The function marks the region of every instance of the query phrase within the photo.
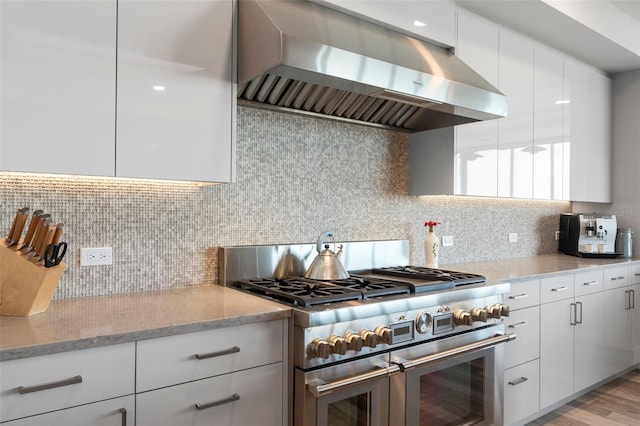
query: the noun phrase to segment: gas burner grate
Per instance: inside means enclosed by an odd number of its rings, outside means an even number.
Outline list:
[[[398,281],[393,281],[360,276],[356,275],[353,275],[349,278],[336,282],[340,285],[361,292],[365,300],[370,299],[411,293],[411,287],[409,284]]]
[[[266,296],[296,306],[308,307],[322,304],[357,300],[361,300],[362,296],[360,292],[346,287],[335,285],[331,283],[300,278],[294,278],[278,279],[267,278],[263,279],[245,280],[236,283],[237,287],[255,294]]]
[[[392,276],[418,279],[426,281],[441,282],[452,282],[456,286],[484,283],[487,279],[481,275],[433,268],[410,266],[398,266],[396,267],[379,268],[373,270],[374,273]]]

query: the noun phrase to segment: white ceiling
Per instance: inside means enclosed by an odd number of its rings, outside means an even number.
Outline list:
[[[567,53],[610,73],[640,69],[640,0],[456,0],[457,4],[496,22],[520,32]]]

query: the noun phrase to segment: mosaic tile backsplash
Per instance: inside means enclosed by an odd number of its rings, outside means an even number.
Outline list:
[[[0,173],[0,235],[7,235],[16,207],[27,206],[50,213],[56,222],[65,223],[64,239],[70,248],[66,258],[67,266],[54,297],[58,299],[173,288],[217,283],[218,248],[222,246],[314,242],[323,231],[332,229],[338,241],[409,239],[411,264],[424,264],[423,242],[427,232],[423,225],[425,220],[440,221],[436,234],[454,236],[454,246],[442,248],[440,264],[521,257],[556,252],[557,244],[553,238],[559,214],[570,210],[570,203],[562,202],[454,197],[408,197],[408,136],[402,133],[239,106],[237,145],[237,183],[200,187],[191,184],[90,178],[70,178]],[[79,267],[80,247],[113,247],[113,266]],[[508,243],[508,232],[517,232],[519,242]]]

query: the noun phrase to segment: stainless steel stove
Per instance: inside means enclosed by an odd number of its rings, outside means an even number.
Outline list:
[[[321,281],[307,279],[302,276],[317,254],[315,244],[275,246],[230,247],[223,249],[222,281],[228,286],[291,306],[293,314],[293,401],[294,425],[332,424],[329,420],[343,415],[367,422],[354,424],[388,425],[392,416],[395,424],[417,424],[421,421],[448,424],[426,412],[416,412],[416,399],[425,400],[419,385],[423,372],[432,369],[443,372],[452,361],[466,372],[468,399],[455,397],[454,421],[466,424],[499,424],[498,400],[501,396],[502,343],[514,339],[515,335],[505,335],[502,317],[509,315],[509,308],[502,303],[510,285],[487,283],[485,277],[472,273],[408,266],[408,241],[377,241],[344,243],[342,262],[351,276],[345,280]],[[354,399],[358,395],[366,395],[366,408]],[[341,401],[338,409],[332,402],[336,397]],[[469,372],[481,371],[480,379]],[[479,392],[476,380],[482,381]],[[388,392],[393,385],[397,392]],[[459,377],[460,372],[450,372]]]

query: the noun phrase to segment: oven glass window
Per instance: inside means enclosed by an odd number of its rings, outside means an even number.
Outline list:
[[[370,393],[361,394],[328,404],[328,426],[370,426]]]
[[[479,423],[485,419],[484,402],[485,358],[483,357],[420,376],[420,426],[469,425]]]

